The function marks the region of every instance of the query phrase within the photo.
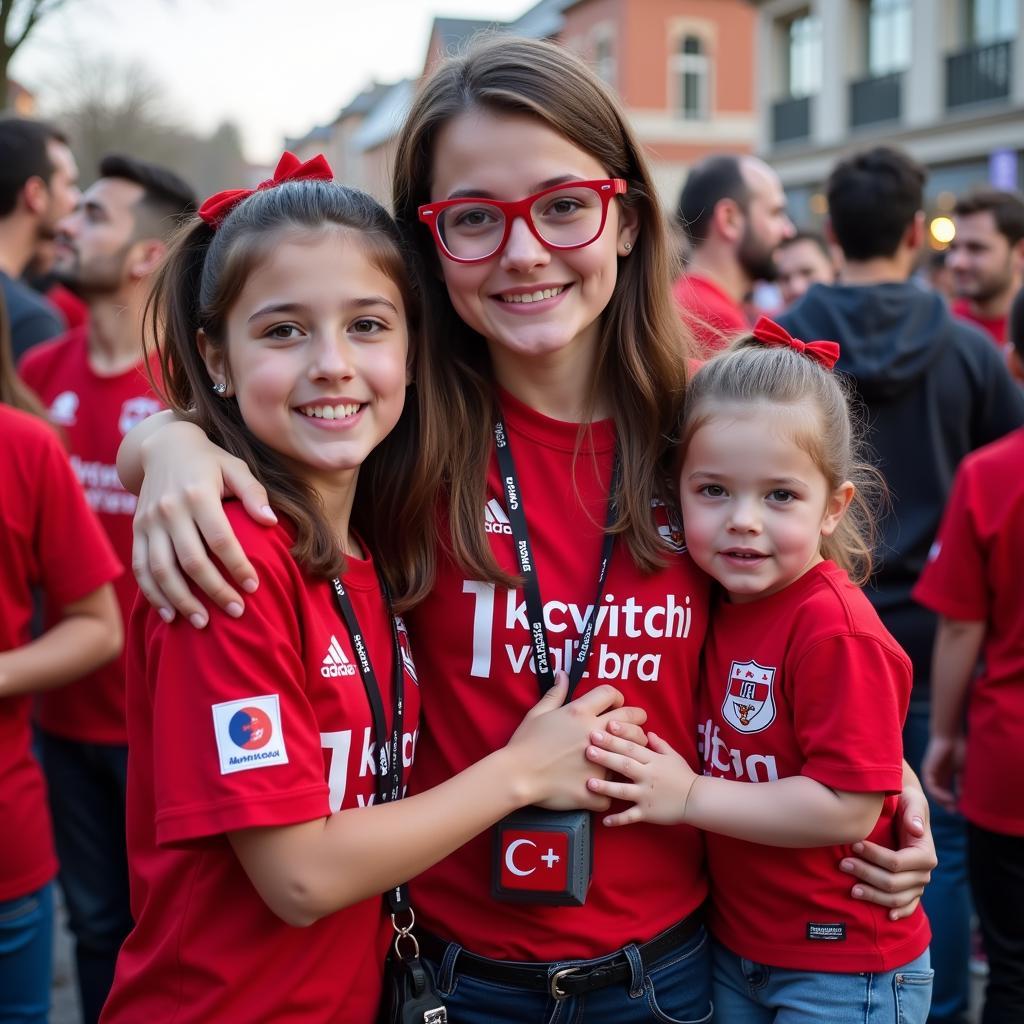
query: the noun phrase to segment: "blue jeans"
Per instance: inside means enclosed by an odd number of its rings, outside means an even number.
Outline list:
[[[819,1024],[822,1020],[834,1024],[925,1024],[931,995],[933,973],[930,968],[928,952],[903,967],[888,972],[836,973],[794,970],[766,966],[741,958],[719,944],[713,943],[713,992],[716,1020],[722,1024]]]
[[[610,986],[556,1001],[548,994],[477,979],[458,973],[458,958],[462,947],[451,942],[440,964],[427,961],[446,1006],[450,1024],[651,1024],[700,1024],[711,1021],[709,940],[702,927],[692,938],[645,969],[635,945],[626,946],[624,951],[632,969],[629,983]],[[617,955],[620,951],[592,960],[568,960],[551,965],[549,973],[569,966],[595,967]]]
[[[125,832],[125,795],[127,764],[127,747],[78,742],[39,731],[38,740],[44,770],[47,777],[56,845],[60,866],[59,880],[67,903],[70,929],[74,937],[78,988],[85,1024],[95,1024],[111,986],[118,950],[133,925],[130,911]]]
[[[935,972],[935,983],[929,1024],[964,1024],[969,998],[970,922],[972,911],[968,879],[966,821],[958,814],[951,814],[929,799],[931,826],[939,863],[923,895],[922,903],[932,927],[931,957]],[[904,757],[918,775],[929,736],[929,706],[927,702],[913,702],[910,707],[904,729]]]
[[[23,897],[0,902],[0,1024],[46,1024],[49,1012],[52,969],[53,887],[49,884]]]

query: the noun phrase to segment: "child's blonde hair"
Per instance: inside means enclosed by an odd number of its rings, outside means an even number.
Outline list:
[[[884,502],[886,493],[882,475],[864,460],[861,433],[851,410],[849,395],[841,377],[801,352],[786,346],[766,346],[750,335],[737,340],[729,350],[711,359],[694,375],[689,386],[680,435],[679,460],[680,466],[691,438],[713,415],[715,402],[764,403],[792,406],[811,403],[817,414],[813,428],[796,432],[795,442],[807,452],[826,479],[830,492],[848,480],[856,486],[852,503],[831,536],[822,537],[821,554],[843,568],[855,584],[863,585],[871,575],[876,531],[876,512]]]

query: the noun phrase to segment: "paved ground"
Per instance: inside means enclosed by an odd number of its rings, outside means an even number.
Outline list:
[[[55,965],[52,1006],[50,1024],[80,1024],[79,1008],[74,984],[71,946],[68,934],[64,925],[62,908],[58,908],[57,915]],[[980,979],[973,977],[972,982],[972,1013],[970,1017],[972,1024],[977,1024],[983,987]]]

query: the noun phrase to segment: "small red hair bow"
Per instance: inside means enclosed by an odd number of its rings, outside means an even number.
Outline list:
[[[832,370],[840,357],[840,346],[834,341],[821,340],[805,342],[793,337],[781,326],[766,316],[760,316],[752,331],[753,338],[768,347],[785,346],[812,359],[827,370]]]
[[[315,180],[333,180],[333,171],[322,153],[302,163],[293,153],[286,151],[281,157],[272,177],[262,182],[254,189],[238,189],[221,191],[207,198],[198,210],[198,216],[211,227],[216,229],[235,206],[257,191],[265,190],[286,182],[310,179]]]

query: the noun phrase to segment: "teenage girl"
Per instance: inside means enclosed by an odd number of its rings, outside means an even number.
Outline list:
[[[131,621],[127,663],[129,761],[128,846],[135,926],[122,949],[103,1021],[371,1021],[376,1011],[389,932],[382,896],[518,806],[540,800],[574,804],[585,791],[584,723],[622,702],[619,692],[604,686],[563,710],[564,684],[535,706],[505,745],[430,792],[400,800],[418,736],[419,692],[415,668],[383,581],[425,532],[421,522],[397,530],[393,494],[378,481],[397,475],[388,442],[403,409],[417,302],[392,220],[371,198],[333,183],[324,158],[302,164],[286,153],[273,180],[253,192],[229,192],[210,198],[172,248],[155,286],[152,319],[169,404],[254,468],[281,519],[273,526],[256,526],[236,505],[226,509],[262,579],[242,619],[216,613],[202,632],[141,605]]]
[[[69,683],[113,659],[121,652],[123,628],[111,581],[123,571],[87,502],[56,433],[44,422],[44,410],[14,375],[6,310],[0,296],[0,819],[10,840],[0,844],[0,1020],[45,1024],[49,1013],[52,954],[52,882],[57,869],[44,777],[32,752],[31,694]],[[33,597],[40,589],[61,617],[41,635],[32,640]]]
[[[720,584],[701,663],[701,776],[663,739],[649,732],[650,751],[606,734],[590,752],[597,765],[624,774],[625,782],[592,780],[592,790],[634,805],[605,819],[610,826],[636,822],[691,825],[708,832],[716,1016],[730,1024],[809,1024],[826,1018],[839,1024],[925,1024],[930,998],[929,929],[922,910],[895,922],[878,907],[850,901],[834,866],[865,835],[883,845],[892,842],[896,797],[902,786],[902,727],[911,689],[911,665],[858,587],[870,573],[869,508],[854,481],[860,473],[844,390],[832,372],[839,346],[827,341],[805,345],[763,317],[750,337],[697,371],[691,385],[682,431],[681,503],[687,547],[695,561]]]
[[[414,484],[405,494],[407,516],[435,512],[438,533],[422,560],[411,562],[395,600],[415,608],[408,621],[424,676],[424,725],[412,785],[433,786],[499,747],[536,698],[544,676],[535,641],[546,638],[549,665],[570,667],[594,604],[594,632],[579,691],[609,680],[647,710],[652,724],[693,755],[698,653],[707,622],[707,580],[675,544],[667,437],[675,430],[685,386],[684,340],[670,294],[671,266],[662,215],[645,158],[613,96],[580,61],[553,44],[501,36],[440,67],[419,92],[398,143],[393,209],[424,278],[424,345],[413,365],[420,433],[405,456],[413,464]],[[455,1020],[496,1022],[534,1019],[703,1020],[711,1013],[707,945],[698,914],[706,893],[701,842],[696,830],[597,830],[593,878],[583,908],[504,902],[492,897],[491,837],[470,841],[413,885],[418,914],[434,937],[423,939]],[[204,536],[230,575],[252,587],[259,576],[218,511],[223,488],[240,495],[257,520],[266,496],[236,462],[214,451],[193,425],[163,420],[138,433],[122,451],[124,474],[138,486],[140,453],[147,472],[140,502],[136,559],[141,586],[153,604],[207,621],[207,613],[176,568],[175,553],[215,603],[241,613],[243,594],[227,585],[203,547]],[[927,848],[901,854],[895,875],[864,864],[861,894],[895,905],[916,899],[933,858]],[[522,550],[531,552],[543,622],[537,628],[520,580]],[[496,461],[499,434],[512,457],[514,490]],[[610,496],[612,550],[598,600]],[[550,870],[521,849],[518,871]],[[920,791],[910,815],[923,816]],[[612,485],[616,449],[621,473]]]

